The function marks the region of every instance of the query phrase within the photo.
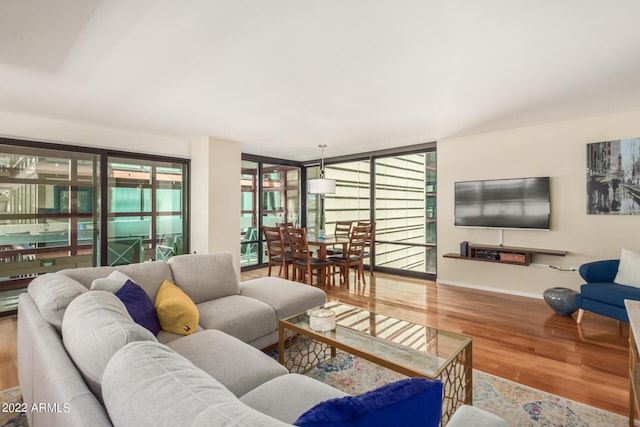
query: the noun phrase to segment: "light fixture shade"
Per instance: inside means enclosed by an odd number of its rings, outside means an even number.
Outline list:
[[[309,180],[309,194],[335,194],[336,188],[336,180],[332,179],[320,178],[318,179],[313,179]]]

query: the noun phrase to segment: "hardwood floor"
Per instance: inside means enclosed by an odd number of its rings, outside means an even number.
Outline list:
[[[556,315],[542,300],[435,284],[431,282],[376,273],[373,279],[367,274],[367,284],[358,286],[352,283],[350,289],[336,287],[327,289],[328,298],[400,318],[468,335],[473,337],[473,368],[596,407],[626,415],[628,406],[628,323],[619,327],[617,321],[587,312],[581,328],[577,326],[574,318]],[[0,390],[17,385],[16,360],[16,317],[0,318]],[[266,268],[242,273],[242,281],[266,275]]]
[[[364,287],[351,284],[351,290],[337,287],[327,289],[328,298],[407,320],[467,335],[473,337],[473,368],[557,395],[627,416],[628,400],[628,323],[619,328],[617,321],[587,312],[582,326],[578,327],[574,317],[556,315],[543,300],[436,284],[432,282],[376,273],[373,279],[367,274],[367,283]],[[242,273],[243,280],[265,275],[265,269]]]
[[[0,318],[0,391],[18,385],[17,372],[17,319],[15,315],[14,316],[4,317]]]

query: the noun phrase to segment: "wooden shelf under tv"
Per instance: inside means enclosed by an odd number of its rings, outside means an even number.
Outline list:
[[[451,258],[487,262],[518,265],[526,266],[530,264],[534,255],[566,256],[567,251],[546,249],[519,247],[492,245],[474,244],[470,243],[468,246],[468,252],[466,257],[457,253],[449,253],[442,255],[446,258]]]

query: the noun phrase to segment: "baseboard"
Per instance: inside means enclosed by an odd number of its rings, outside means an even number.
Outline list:
[[[454,286],[493,292],[526,297],[539,299],[543,299],[543,294],[538,294],[532,293],[492,287],[485,286],[460,282],[445,280],[440,280],[436,280],[436,284],[441,285]]]

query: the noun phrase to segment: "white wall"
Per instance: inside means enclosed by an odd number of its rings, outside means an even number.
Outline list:
[[[241,192],[239,175],[241,168],[241,144],[237,142],[210,138],[199,138],[192,141],[191,182],[191,250],[198,253],[229,252],[233,254],[236,267],[240,271],[240,208]]]
[[[600,259],[619,258],[620,248],[628,248],[640,252],[640,216],[586,215],[586,144],[595,142],[640,136],[640,111],[627,113],[554,123],[531,127],[442,140],[437,145],[438,171],[438,282],[498,290],[505,292],[539,297],[545,289],[555,286],[569,287],[577,290],[582,282],[577,272],[560,272],[545,268],[528,267],[452,259],[441,257],[448,252],[459,252],[459,244],[463,241],[486,244],[499,244],[498,230],[455,227],[453,190],[455,181],[518,177],[551,176],[551,231],[530,231],[504,230],[504,245],[563,250],[569,251],[567,257],[535,256],[534,262],[554,265],[565,268]]]
[[[190,157],[190,141],[182,139],[136,132],[99,125],[24,115],[0,111],[0,136],[8,138],[25,139],[36,141],[100,148],[106,148],[137,153],[163,155],[184,158]]]

